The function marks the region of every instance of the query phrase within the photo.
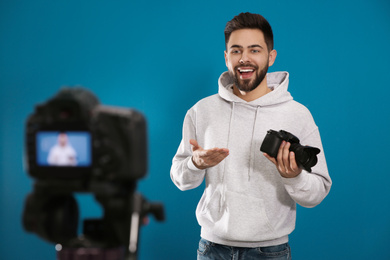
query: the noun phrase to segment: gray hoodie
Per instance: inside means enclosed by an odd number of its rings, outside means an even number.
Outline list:
[[[228,73],[224,72],[219,79],[219,93],[201,100],[188,111],[184,119],[182,140],[172,163],[171,174],[172,181],[181,191],[196,188],[205,180],[205,189],[196,209],[196,216],[201,228],[201,236],[209,241],[230,246],[249,247],[269,246],[287,243],[289,234],[295,229],[296,203],[304,207],[313,207],[320,203],[327,195],[332,183],[329,176],[318,128],[315,123],[308,109],[294,100],[288,91],[289,74],[285,72],[267,73],[267,82],[271,92],[254,101],[246,102],[233,94],[233,83]],[[282,178],[276,168],[259,150],[266,133],[270,130],[286,130],[299,138],[302,145],[308,145],[320,148],[321,152],[318,156],[318,162],[309,173],[304,170],[295,178]],[[204,150],[216,147],[229,149],[229,156],[218,165],[204,170],[197,169],[191,161],[192,151],[189,139],[195,139]]]

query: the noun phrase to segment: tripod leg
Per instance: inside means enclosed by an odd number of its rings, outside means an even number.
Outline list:
[[[136,193],[135,192],[133,196],[132,207],[131,221],[130,228],[129,237],[128,256],[127,260],[136,260],[139,246],[139,234],[141,223],[142,214],[143,202],[144,202],[143,198],[140,194]]]

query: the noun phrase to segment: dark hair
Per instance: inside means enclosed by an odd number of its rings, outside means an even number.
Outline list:
[[[225,36],[225,45],[227,46],[231,33],[236,30],[243,29],[258,29],[263,32],[265,41],[267,45],[268,51],[273,50],[273,34],[272,29],[268,21],[264,17],[259,14],[255,14],[247,12],[245,13],[241,13],[235,17],[226,24],[224,32]]]

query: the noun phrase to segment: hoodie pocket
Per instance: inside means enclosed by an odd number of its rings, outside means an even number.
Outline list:
[[[214,193],[210,201],[205,207],[202,212],[202,216],[206,218],[209,225],[205,226],[205,228],[211,228],[214,234],[227,240],[252,242],[253,241],[260,241],[269,240],[277,238],[274,228],[271,225],[266,213],[263,200],[259,198],[253,197],[240,193],[229,191],[225,191],[225,196],[221,198],[221,194]]]

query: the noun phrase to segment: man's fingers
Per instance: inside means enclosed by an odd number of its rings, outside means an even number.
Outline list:
[[[299,167],[296,162],[295,155],[295,153],[291,151],[290,154],[290,168],[294,171],[292,172],[296,172],[299,171]]]
[[[190,139],[190,144],[192,145],[192,149],[193,153],[192,159],[196,167],[203,169],[211,167],[216,165],[219,163],[229,155],[229,150],[225,148],[214,148],[205,150],[201,147],[199,145],[196,140],[192,139]]]
[[[213,155],[217,156],[222,155],[227,155],[229,154],[229,150],[224,148],[215,148],[208,150],[211,157]]]
[[[291,144],[289,142],[285,143],[285,144],[283,148],[282,157],[283,165],[285,168],[287,173],[288,171],[289,173],[290,162],[289,157],[290,153],[289,148]]]
[[[283,170],[285,169],[283,157],[284,153],[284,148],[286,144],[286,143],[287,142],[283,141],[280,146],[279,149],[276,160],[277,160],[277,165],[279,169],[279,170]]]
[[[211,162],[218,162],[218,163],[228,156],[229,154],[228,150],[226,149],[214,148],[206,151],[208,152],[202,156],[206,157],[204,158]]]

